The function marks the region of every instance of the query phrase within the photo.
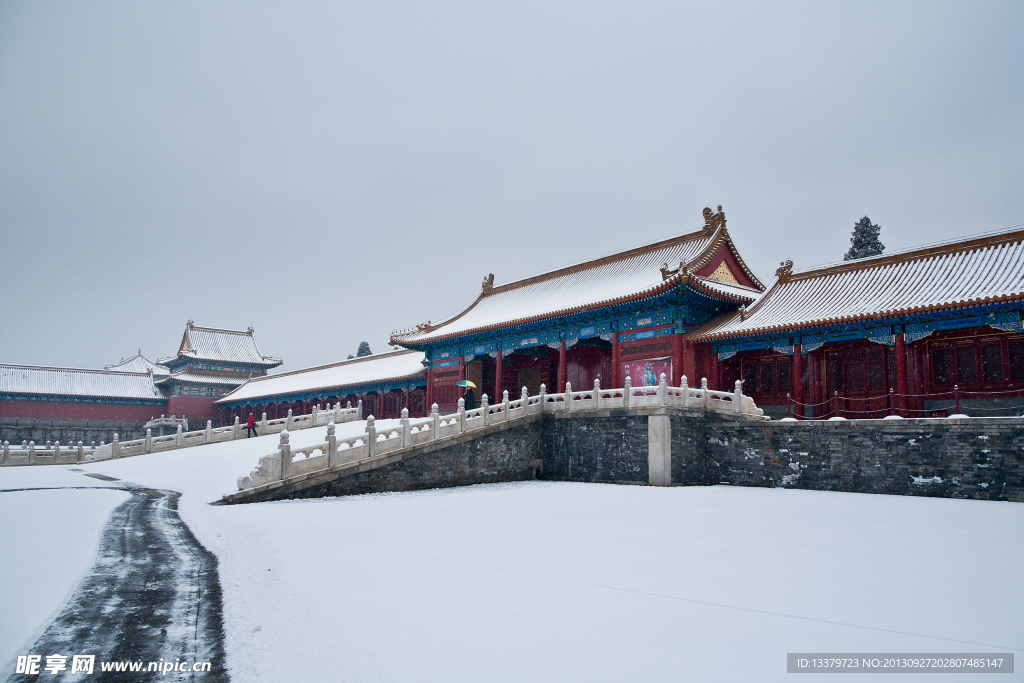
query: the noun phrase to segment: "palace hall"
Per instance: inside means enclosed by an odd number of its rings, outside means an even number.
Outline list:
[[[723,209],[704,209],[704,225],[697,231],[521,280],[497,285],[489,274],[475,299],[451,318],[392,333],[391,343],[424,353],[428,365],[426,404],[437,403],[442,412],[454,410],[463,390],[457,383],[468,379],[498,401],[505,390],[516,397],[524,385],[534,395],[542,384],[561,393],[568,382],[575,390],[591,387],[596,379],[606,388],[620,388],[627,375],[634,386],[652,385],[663,372],[674,387],[706,378],[711,389],[731,389],[737,381],[768,415],[802,419],[835,417],[938,416],[961,410],[978,415],[1019,414],[1024,378],[1024,340],[1021,311],[1024,294],[1024,231],[1006,231],[804,270],[785,260],[767,284],[749,270],[728,231]]]

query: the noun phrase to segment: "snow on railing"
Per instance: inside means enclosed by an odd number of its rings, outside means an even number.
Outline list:
[[[94,446],[86,446],[80,441],[62,446],[59,441],[52,443],[48,441],[44,446],[36,446],[33,440],[12,446],[8,441],[4,441],[0,455],[0,465],[6,466],[13,465],[73,464],[81,463],[92,456],[98,448]]]
[[[75,448],[70,445],[62,449],[58,441],[55,447],[48,442],[45,448],[36,447],[32,441],[12,448],[4,442],[0,465],[78,464],[84,462],[112,459],[246,438],[249,430],[240,423],[240,418],[236,416],[233,425],[214,428],[209,420],[204,430],[184,432],[180,423],[175,434],[153,437],[151,428],[146,430],[146,438],[121,442],[115,432],[111,444],[102,443],[97,447],[84,447],[81,440]],[[332,407],[321,411],[318,406],[313,406],[311,414],[296,416],[289,410],[286,417],[272,420],[268,420],[265,412],[257,425],[257,435],[264,435],[354,421],[362,419],[362,401],[354,409],[349,401],[344,409],[339,402]]]
[[[379,456],[398,450],[542,413],[585,411],[598,409],[680,407],[735,413],[763,419],[763,411],[757,408],[753,400],[741,393],[741,384],[737,381],[734,393],[707,389],[707,379],[702,380],[700,388],[689,387],[685,375],[679,388],[669,386],[663,373],[657,386],[632,388],[629,376],[625,380],[625,388],[602,390],[597,379],[592,389],[575,392],[567,381],[565,393],[548,394],[543,383],[537,396],[529,396],[525,386],[519,399],[510,400],[508,392],[504,390],[501,402],[490,404],[486,394],[482,395],[480,407],[467,410],[463,399],[459,399],[457,413],[440,416],[437,404],[433,404],[430,416],[412,421],[404,408],[399,427],[378,431],[373,415],[368,417],[364,433],[345,440],[337,440],[334,423],[328,425],[328,441],[292,451],[288,431],[282,431],[278,449],[275,453],[261,457],[257,466],[250,474],[237,480],[238,490],[245,490],[313,472]]]

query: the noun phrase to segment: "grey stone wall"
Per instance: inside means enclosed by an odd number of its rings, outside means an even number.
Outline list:
[[[87,447],[90,443],[111,442],[115,431],[119,436],[119,440],[124,441],[145,438],[145,421],[126,420],[122,421],[85,420],[81,419],[20,418],[0,418],[0,442],[7,440],[12,444],[19,444],[23,441],[34,441],[37,445],[49,441],[59,441],[64,444],[81,440]]]
[[[542,478],[575,481],[648,483],[648,428],[646,415],[629,414],[621,409],[601,412],[584,417],[547,416],[543,423],[540,457],[544,460]]]
[[[505,423],[460,436],[450,445],[429,444],[363,467],[324,474],[240,498],[236,502],[422,489],[537,478],[541,479],[648,484],[648,414],[668,414],[671,431],[671,485],[732,485],[1018,501],[1024,502],[1024,420],[1008,418],[956,420],[930,419],[839,421],[835,422],[755,421],[724,414],[662,408],[635,411],[611,410],[538,416],[525,422]]]

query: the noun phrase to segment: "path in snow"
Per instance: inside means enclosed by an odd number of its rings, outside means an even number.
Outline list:
[[[203,548],[177,514],[178,492],[149,489],[125,483],[121,487],[132,496],[113,511],[102,534],[96,561],[87,576],[82,580],[67,606],[28,651],[35,654],[96,654],[96,674],[100,674],[99,661],[158,661],[213,662],[212,672],[202,674],[175,674],[176,680],[228,681],[224,657],[221,597],[216,557]],[[162,680],[164,676],[154,672],[130,673],[131,680]],[[35,678],[14,674],[9,681],[31,680]]]

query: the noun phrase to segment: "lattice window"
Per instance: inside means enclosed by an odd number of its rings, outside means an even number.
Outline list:
[[[843,393],[844,389],[843,372],[843,359],[841,355],[829,355],[826,360],[826,372],[827,390],[830,396],[835,392]]]
[[[944,386],[952,384],[952,377],[951,356],[949,347],[945,346],[932,346],[930,355],[931,357],[931,376],[933,385]]]
[[[958,384],[967,385],[972,385],[977,384],[978,378],[975,348],[974,344],[967,345],[958,345],[956,348],[957,372]]]
[[[866,357],[867,385],[869,389],[884,390],[886,385],[884,361],[884,348],[879,346],[872,346],[867,349]]]
[[[1008,349],[1010,372],[1010,379],[1015,381],[1018,380],[1024,380],[1024,340],[1009,341],[1007,345]]]
[[[743,365],[743,391],[746,393],[753,393],[758,391],[758,364],[751,362],[745,362]]]
[[[773,363],[769,361],[760,363],[760,385],[759,389],[761,393],[774,393],[774,372]]]
[[[1004,373],[1002,349],[1000,344],[996,343],[982,344],[982,359],[983,377],[986,382],[1000,382],[1004,381]]]
[[[777,390],[780,394],[791,392],[791,379],[790,362],[787,360],[779,360],[776,364]]]

